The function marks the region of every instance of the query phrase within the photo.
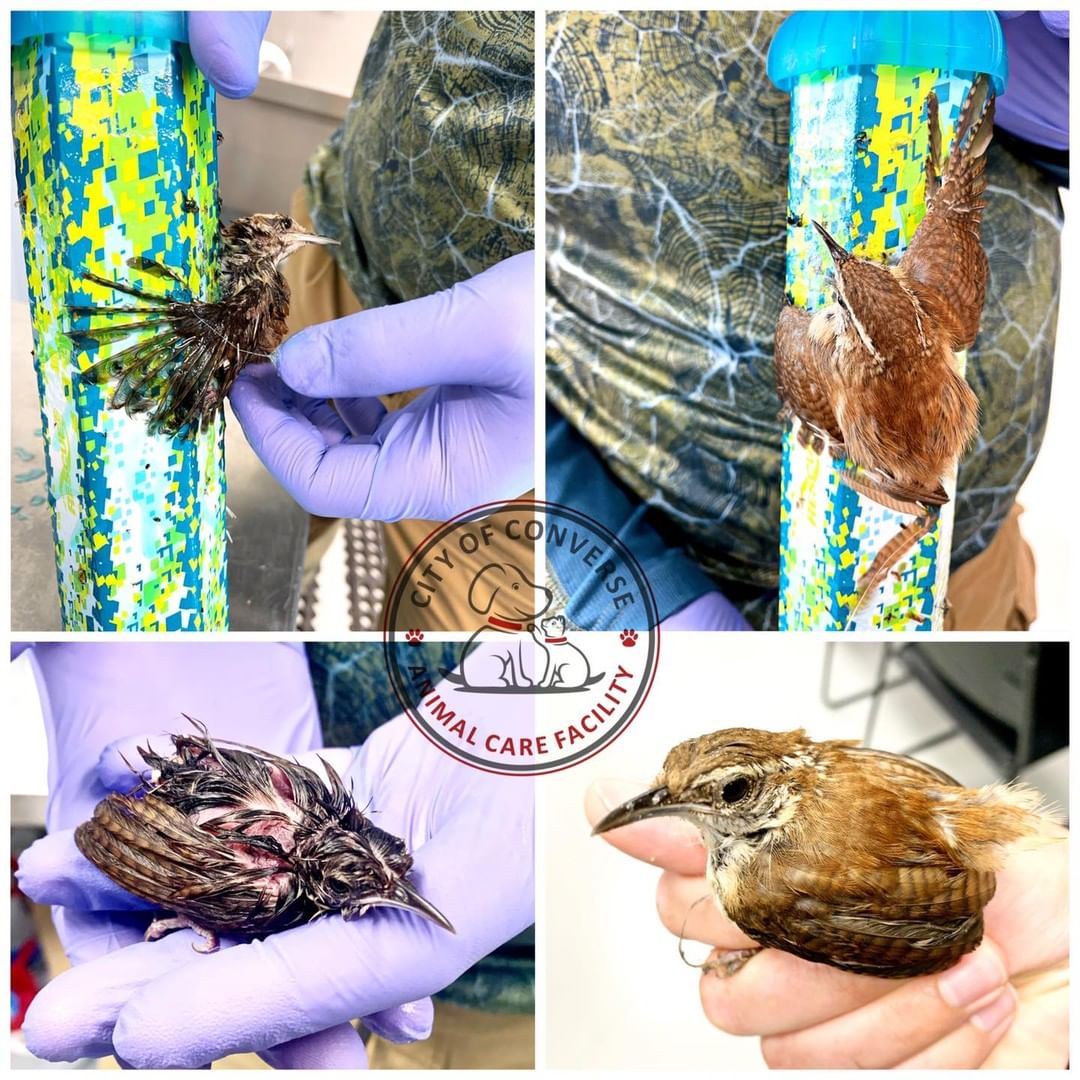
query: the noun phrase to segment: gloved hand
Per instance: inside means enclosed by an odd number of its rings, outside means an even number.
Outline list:
[[[997,14],[1002,21],[1009,62],[1009,79],[1006,91],[997,101],[995,107],[995,126],[1031,142],[1058,150],[1068,149],[1069,143],[1069,11],[1002,11]]]
[[[711,591],[697,598],[678,611],[661,620],[660,626],[663,631],[676,630],[707,630],[728,631],[751,630],[750,626],[739,610],[718,591]]]
[[[393,521],[408,517],[445,520],[477,504],[520,495],[533,485],[533,254],[526,251],[439,294],[368,311],[309,328],[286,342],[279,351],[276,371],[267,364],[248,366],[230,391],[232,407],[256,455],[299,504],[313,514]],[[375,396],[423,387],[430,387],[403,409],[388,413]]]
[[[194,1066],[233,1052],[253,1049],[277,1067],[355,1068],[365,1062],[361,1041],[346,1021],[362,1015],[373,1030],[398,1041],[428,1035],[432,1016],[427,994],[446,985],[482,956],[532,922],[532,784],[471,771],[431,746],[403,717],[379,728],[360,750],[322,752],[354,787],[358,804],[374,806],[380,826],[402,837],[416,854],[416,885],[456,924],[456,936],[401,912],[380,911],[348,924],[336,916],[204,957],[193,952],[191,932],[174,933],[159,942],[141,942],[145,904],[115,886],[78,854],[70,831],[53,833],[23,854],[18,877],[25,892],[39,901],[65,905],[62,937],[77,959],[89,960],[48,984],[35,1000],[23,1029],[30,1047],[38,1056],[61,1060],[112,1053],[139,1067]],[[283,740],[271,717],[291,711],[288,646],[243,646],[257,654],[261,688],[233,644],[198,646],[206,652],[185,662],[187,675],[198,670],[204,691],[169,689],[183,684],[185,673],[143,661],[152,646],[140,646],[137,670],[129,647],[61,646],[48,649],[96,650],[105,663],[65,662],[42,678],[51,704],[50,747],[58,746],[57,730],[87,730],[109,708],[150,715],[138,693],[158,679],[218,735],[287,752],[300,740]],[[114,742],[100,758],[78,813],[65,813],[71,823],[84,819],[107,788],[131,788],[127,761],[139,762],[134,746],[147,740],[129,736]],[[102,698],[97,672],[112,666],[107,651],[127,659],[124,678],[136,681],[135,694],[114,683]],[[248,718],[246,734],[227,722],[234,711]],[[216,694],[226,707],[221,711],[194,703]],[[71,725],[55,704],[68,704]],[[79,699],[91,702],[81,714]]]
[[[248,11],[196,11],[188,13],[188,28],[189,44],[196,64],[219,93],[229,98],[242,98],[252,94],[258,82],[260,45],[270,18],[270,12]]]

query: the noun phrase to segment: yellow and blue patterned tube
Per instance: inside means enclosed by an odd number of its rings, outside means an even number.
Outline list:
[[[905,249],[925,213],[925,165],[928,152],[927,95],[933,88],[939,100],[944,149],[948,148],[964,99],[977,73],[918,63],[919,58],[940,61],[952,55],[947,41],[929,49],[909,40],[927,28],[915,14],[842,12],[793,15],[778,31],[769,59],[770,76],[791,91],[791,111],[786,292],[789,301],[812,312],[832,302],[829,255],[810,223],[816,219],[851,252],[875,259],[895,258]],[[878,553],[915,518],[878,504],[841,481],[841,471],[851,464],[800,442],[795,420],[783,435],[780,543],[779,628],[783,630],[858,630],[929,631],[943,626],[954,502],[932,511],[930,532],[904,553],[882,583],[858,602],[857,586]],[[859,48],[884,26],[892,36],[882,54],[901,53],[905,63],[801,65],[796,54],[828,56],[830,33],[840,49]],[[955,471],[944,479],[946,489],[955,496]]]
[[[108,407],[112,386],[85,383],[78,374],[110,350],[119,351],[136,339],[98,342],[64,335],[74,326],[68,306],[132,303],[80,278],[85,270],[161,294],[163,284],[127,266],[130,257],[145,257],[175,269],[184,284],[170,289],[178,299],[213,298],[215,288],[214,247],[218,232],[217,164],[214,92],[193,62],[185,40],[184,15],[172,13],[77,13],[17,13],[13,19],[12,70],[13,133],[58,580],[62,626],[68,630],[218,630],[227,628],[224,433],[221,415],[205,431],[186,439],[149,434],[145,420]]]

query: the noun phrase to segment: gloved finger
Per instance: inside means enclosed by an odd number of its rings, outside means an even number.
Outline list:
[[[686,940],[705,943],[720,949],[729,950],[756,947],[757,943],[742,932],[716,905],[710,884],[701,876],[688,876],[666,871],[661,876],[657,889],[657,911],[663,925],[673,934]]]
[[[375,308],[306,329],[284,343],[277,354],[277,367],[285,383],[311,397],[366,397],[440,385],[481,385],[521,396],[531,395],[533,252],[512,256],[480,274],[439,293],[406,302]]]
[[[532,922],[532,814],[500,807],[498,860],[477,842],[480,817],[452,821],[416,854],[413,880],[420,892],[455,921],[456,935],[415,916],[395,910],[377,910],[349,923],[334,915],[253,943],[210,954],[151,983],[125,1004],[113,1033],[117,1052],[137,1067],[185,1067],[244,1049],[258,1051],[290,1038],[419,999],[449,984],[475,962]]]
[[[298,410],[312,425],[326,446],[334,446],[350,437],[349,428],[331,403],[326,400],[302,399],[303,404],[297,403]]]
[[[387,415],[387,411],[378,398],[335,398],[335,404],[342,419],[355,437],[371,436],[376,430],[383,419]]]
[[[227,98],[242,98],[252,94],[258,82],[260,45],[270,18],[270,12],[249,11],[197,11],[188,13],[188,34],[191,51],[197,65],[214,87]]]
[[[1069,20],[1070,14],[1068,10],[1046,10],[1038,12],[1043,23],[1050,32],[1060,37],[1069,37]]]
[[[712,591],[696,598],[680,610],[668,616],[661,621],[662,631],[682,630],[743,631],[752,629],[750,625],[740,611],[718,591]]]
[[[70,907],[54,906],[52,910],[53,924],[67,957],[73,965],[83,964],[130,945],[143,941],[146,928],[150,921],[150,913],[141,910],[123,911],[89,911]]]
[[[349,1023],[342,1023],[327,1029],[294,1039],[264,1051],[259,1056],[274,1069],[366,1069],[368,1065],[367,1053],[359,1033]]]
[[[230,392],[230,404],[247,440],[264,464],[295,498],[327,451],[326,440],[297,403],[307,404],[311,399],[302,398],[283,383],[275,371],[268,364],[245,369],[236,380]]]
[[[400,1044],[421,1040],[429,1037],[433,1024],[434,1012],[432,998],[426,997],[419,1000],[381,1011],[363,1018],[366,1026],[375,1034],[391,1042]]]
[[[671,817],[643,821],[601,834],[602,839],[624,853],[655,866],[691,877],[704,875],[706,855],[698,830],[688,822]],[[618,779],[594,780],[586,792],[585,809],[588,822],[594,826],[613,809],[651,787],[650,782]]]
[[[989,1035],[1007,1017],[1015,1013],[1016,998],[1009,986],[1003,962],[990,942],[966,957],[948,973],[952,978],[948,1001],[939,988],[946,985],[940,975],[923,976],[898,984],[890,992],[865,1005],[826,1021],[785,1034],[767,1036],[762,1043],[763,1055],[771,1068],[893,1068],[922,1051],[929,1049],[956,1029],[969,1025],[974,1028],[972,1046],[980,1048],[983,1059],[994,1045]]]
[[[237,377],[229,394],[230,401],[235,410],[237,398],[247,398],[256,397],[270,405],[279,406],[291,406],[302,400],[315,400],[305,398],[283,382],[274,364],[264,363],[251,365],[243,369]]]
[[[232,407],[247,440],[262,463],[299,505],[310,513],[322,516],[363,516],[377,448],[341,443],[331,447],[320,432],[300,410],[283,402],[259,382],[240,378],[235,383],[230,396]],[[335,483],[344,472],[355,478],[357,486]]]
[[[175,750],[169,733],[163,733],[125,736],[112,742],[102,750],[97,763],[97,775],[100,782],[111,791],[128,793],[149,777],[151,771],[140,753],[141,748],[146,748],[159,755],[168,757]]]
[[[79,852],[74,840],[74,830],[62,830],[48,835],[36,841],[20,855],[16,876],[21,890],[35,902],[89,911],[105,911],[152,910],[152,905],[132,895],[113,882]]]
[[[198,939],[191,931],[182,931],[152,943],[142,942],[107,953],[92,961],[70,968],[48,982],[36,995],[27,1012],[23,1027],[27,1047],[34,1056],[49,1061],[73,1061],[83,1057],[101,1057],[116,1052],[123,1058],[123,1051],[114,1044],[115,1021],[125,1004],[147,983],[167,972],[199,966],[191,945]],[[191,1067],[203,1066],[213,1058],[189,1061]]]

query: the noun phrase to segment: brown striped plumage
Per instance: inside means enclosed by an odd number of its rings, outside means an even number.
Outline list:
[[[1041,832],[1047,819],[1040,814],[1038,793],[1024,787],[997,785],[967,790],[936,768],[911,759],[841,741],[813,742],[802,730],[779,733],[732,728],[680,744],[671,751],[654,788],[613,811],[595,828],[598,833],[651,816],[679,815],[698,826],[708,849],[707,874],[720,907],[746,934],[761,944],[857,973],[902,978],[944,970],[978,945],[983,933],[982,911],[995,892],[995,873],[1009,844]]]

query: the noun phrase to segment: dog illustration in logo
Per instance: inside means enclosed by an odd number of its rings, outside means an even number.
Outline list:
[[[533,625],[533,632],[537,642],[546,650],[547,664],[545,672],[540,683],[540,687],[584,688],[599,680],[603,675],[592,677],[589,660],[582,650],[567,640],[566,633],[566,619],[562,614],[541,618],[539,630]]]
[[[479,569],[470,585],[468,599],[470,606],[487,620],[471,635],[465,647],[460,668],[460,685],[471,688],[533,688],[543,679],[544,672],[536,670],[542,658],[529,628],[549,607],[553,596],[548,589],[531,581],[518,566],[508,563],[491,563]]]

